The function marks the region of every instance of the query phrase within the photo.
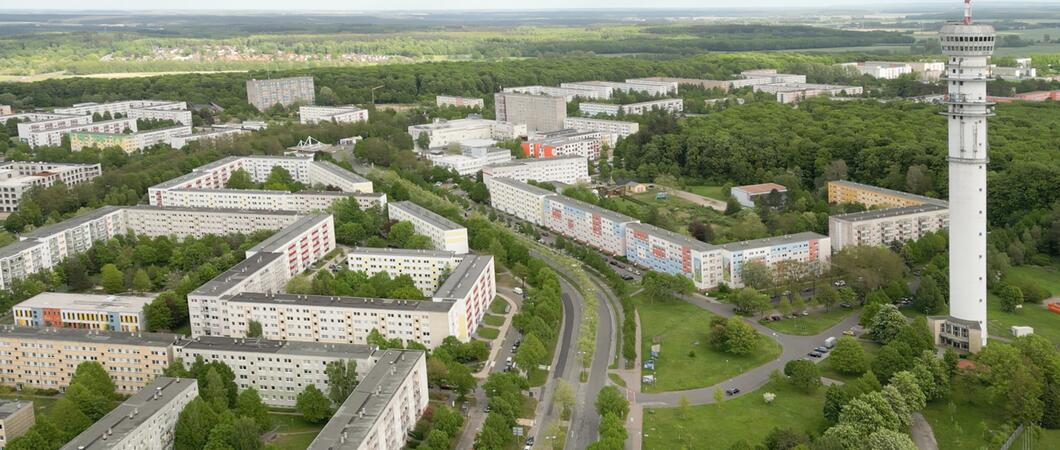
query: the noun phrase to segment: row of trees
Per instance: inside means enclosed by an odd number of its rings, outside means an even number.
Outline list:
[[[298,276],[289,281],[286,287],[286,292],[296,294],[352,296],[356,297],[419,300],[426,298],[416,285],[410,275],[404,274],[393,278],[385,271],[378,272],[370,277],[365,272],[341,269],[334,273],[328,270],[319,270],[312,279],[305,276]]]
[[[591,444],[587,449],[594,450],[621,450],[625,448],[628,433],[625,427],[625,422],[630,410],[630,405],[624,393],[614,386],[608,385],[601,389],[594,405],[601,418],[599,429],[599,439]]]

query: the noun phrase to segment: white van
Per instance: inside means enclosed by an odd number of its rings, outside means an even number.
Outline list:
[[[524,294],[523,289],[519,287],[516,287],[511,290],[516,294],[521,296]]]

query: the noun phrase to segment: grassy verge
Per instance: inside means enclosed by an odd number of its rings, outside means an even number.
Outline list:
[[[740,441],[754,446],[761,443],[768,432],[775,427],[785,427],[808,432],[818,433],[827,426],[821,412],[824,404],[824,388],[810,394],[802,393],[785,382],[768,384],[762,388],[744,396],[717,404],[673,408],[647,409],[644,418],[644,449],[725,449]],[[776,399],[769,405],[764,402],[761,395],[766,392],[776,393]]]
[[[506,313],[510,305],[503,299],[499,298],[495,298],[491,303],[489,307],[490,312],[494,314],[498,314],[502,315]]]
[[[548,375],[548,371],[536,368],[533,368],[528,372],[527,377],[529,383],[531,387],[536,387],[544,385],[547,380]]]
[[[713,314],[691,304],[672,298],[668,300],[651,303],[643,301],[638,309],[640,313],[642,330],[642,355],[649,355],[653,339],[657,337],[661,346],[660,357],[656,360],[655,372],[645,370],[645,374],[656,374],[656,385],[643,385],[643,392],[660,392],[692,389],[710,386],[768,362],[778,357],[781,351],[780,345],[770,338],[762,336],[757,349],[749,355],[737,356],[714,350],[707,346],[707,331]]]
[[[270,416],[273,422],[274,427],[278,435],[277,439],[268,443],[269,447],[281,450],[302,450],[306,449],[322,428],[324,424],[313,424],[306,421],[300,415],[282,414],[271,412]]]
[[[724,201],[726,200],[726,193],[724,193],[721,186],[687,186],[685,190],[692,193],[706,197]]]
[[[853,312],[853,309],[839,308],[834,308],[828,311],[814,312],[807,316],[799,316],[793,319],[787,318],[779,321],[767,322],[762,322],[763,325],[778,332],[791,335],[795,335],[806,336],[819,334],[843,320]]]
[[[490,314],[484,315],[483,321],[485,324],[494,327],[499,327],[503,325],[504,321],[504,317]]]
[[[483,325],[484,326],[480,326],[476,332],[476,335],[485,339],[492,340],[496,339],[499,335],[499,330],[495,328],[488,327]]]
[[[624,388],[627,386],[625,380],[621,378],[618,374],[612,373],[608,373],[608,378],[615,384]]]

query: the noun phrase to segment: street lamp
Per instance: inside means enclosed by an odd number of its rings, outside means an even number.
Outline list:
[[[374,108],[375,104],[375,92],[376,90],[384,87],[384,85],[378,85],[380,86],[373,87],[370,89],[371,93],[371,99],[372,97],[371,103]]]

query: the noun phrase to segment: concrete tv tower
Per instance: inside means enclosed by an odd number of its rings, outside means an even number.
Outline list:
[[[949,215],[949,316],[933,317],[931,321],[937,344],[975,353],[987,344],[986,199],[988,151],[987,134],[987,118],[993,115],[993,104],[987,101],[987,83],[990,78],[989,59],[995,47],[995,29],[989,25],[974,24],[971,17],[971,0],[965,0],[965,13],[962,21],[944,24],[939,33],[942,52],[948,59],[943,79],[947,85],[945,114],[948,124]]]

